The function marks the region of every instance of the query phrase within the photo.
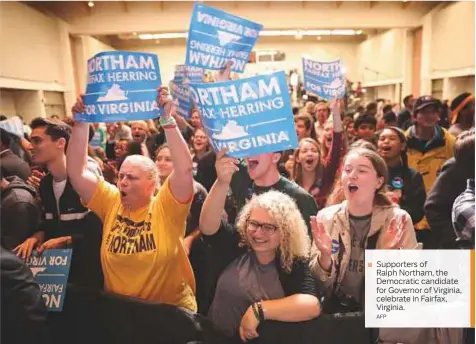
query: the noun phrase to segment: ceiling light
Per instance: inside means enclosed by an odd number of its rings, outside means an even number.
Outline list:
[[[137,32],[133,32],[133,36],[137,36]]]
[[[300,31],[296,30],[264,30],[260,32],[259,36],[266,36],[281,37],[285,36],[292,37],[294,36],[297,39],[301,39],[305,36],[316,36],[345,35],[343,36],[359,35],[364,32],[361,30],[347,30],[338,29],[334,30],[304,30]],[[137,37],[142,40],[169,39],[187,38],[189,32],[176,32],[174,33],[141,34],[133,33],[133,36]]]
[[[342,74],[345,74],[347,70],[345,66],[341,66],[341,70]]]
[[[321,36],[317,36],[317,40],[320,40],[318,41],[322,40],[322,37]]]
[[[160,40],[158,38],[155,42],[156,44],[160,44]]]
[[[356,33],[356,31],[354,30],[332,30],[332,35],[355,35]]]
[[[93,1],[89,1],[88,4],[89,7],[94,7],[94,5],[95,5]]]

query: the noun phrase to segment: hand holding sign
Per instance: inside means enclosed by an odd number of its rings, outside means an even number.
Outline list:
[[[84,113],[86,110],[83,99],[83,95],[80,95],[77,99],[75,105],[73,106],[71,111],[74,119],[77,115],[78,114]]]
[[[231,69],[233,65],[233,62],[229,60],[223,69],[216,72],[216,78],[215,76],[216,82],[218,82],[229,81],[230,79]]]
[[[217,174],[217,181],[224,184],[229,185],[231,181],[233,174],[239,170],[238,165],[238,160],[234,158],[225,156],[228,150],[224,149],[217,153],[216,161],[215,166]]]
[[[164,86],[160,86],[158,89],[157,100],[159,107],[164,109],[164,113],[161,117],[164,119],[169,119],[171,116],[173,112],[175,112],[175,105],[174,101],[170,98],[168,88]]]

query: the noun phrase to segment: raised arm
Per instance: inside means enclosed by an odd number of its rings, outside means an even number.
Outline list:
[[[193,192],[192,158],[186,142],[178,128],[175,119],[171,116],[175,111],[175,104],[169,97],[168,90],[164,87],[159,87],[158,102],[160,107],[163,107],[164,112],[159,121],[165,133],[166,139],[171,152],[174,169],[169,178],[171,193],[179,202],[184,203],[192,199]]]
[[[231,179],[234,172],[238,171],[237,163],[237,159],[225,156],[226,150],[221,150],[217,155],[215,166],[217,173],[217,179],[211,189],[203,205],[200,217],[199,226],[201,232],[205,235],[212,235],[216,233],[220,226],[220,222],[222,218],[222,211],[224,208],[225,202]]]
[[[89,128],[88,123],[76,121],[73,127],[72,133],[68,145],[66,157],[67,162],[66,162],[68,178],[81,199],[85,203],[89,203],[99,182],[95,175],[86,169]],[[85,111],[85,107],[82,98],[78,98],[77,102],[72,110],[74,116],[75,113],[81,113]]]

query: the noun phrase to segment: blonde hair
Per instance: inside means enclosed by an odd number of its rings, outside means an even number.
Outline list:
[[[135,166],[139,166],[142,170],[146,172],[148,179],[153,180],[157,186],[157,184],[159,180],[158,174],[158,170],[153,160],[148,157],[140,155],[131,155],[126,157],[122,165],[123,165],[127,162],[129,162]]]
[[[310,244],[307,227],[294,200],[287,195],[277,191],[272,190],[262,194],[254,196],[243,208],[238,217],[236,224],[237,229],[241,237],[242,244],[246,246],[250,247],[247,237],[247,223],[254,209],[259,208],[266,210],[276,223],[277,229],[280,234],[280,243],[278,249],[278,253],[281,267],[289,274],[295,261],[296,260],[309,258]]]

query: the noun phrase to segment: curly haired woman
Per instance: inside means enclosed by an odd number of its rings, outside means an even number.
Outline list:
[[[220,265],[220,272],[213,301],[208,315],[216,327],[229,337],[239,337],[244,341],[259,337],[258,326],[268,320],[284,322],[299,322],[313,319],[319,315],[320,309],[316,291],[316,283],[309,270],[309,255],[310,243],[306,225],[294,201],[288,196],[276,191],[269,191],[253,198],[245,205],[236,222],[236,229],[220,217],[233,173],[238,170],[236,159],[225,157],[225,150],[217,154],[216,168],[218,177],[203,206],[200,221],[200,230],[212,248],[214,261]]]

